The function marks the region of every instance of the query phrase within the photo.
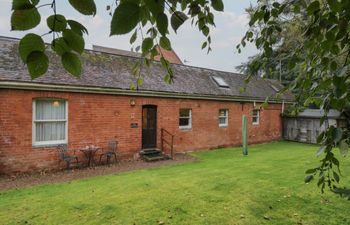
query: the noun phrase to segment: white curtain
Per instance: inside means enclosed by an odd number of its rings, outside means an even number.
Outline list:
[[[36,142],[45,141],[49,141],[64,140],[66,135],[65,136],[66,126],[66,106],[65,101],[59,100],[36,100],[35,116]]]

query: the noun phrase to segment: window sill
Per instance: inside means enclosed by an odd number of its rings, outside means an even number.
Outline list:
[[[34,144],[33,143],[32,148],[38,149],[43,148],[51,148],[56,147],[60,145],[67,145],[67,143],[53,143],[51,144]]]
[[[192,127],[180,127],[178,128],[182,131],[191,131],[192,129]]]
[[[255,123],[254,125],[254,123],[251,125],[255,126],[259,126],[259,123]]]
[[[219,128],[228,128],[228,125],[219,125]]]

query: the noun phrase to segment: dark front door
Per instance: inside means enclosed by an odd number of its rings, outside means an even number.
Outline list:
[[[145,105],[147,106],[143,106],[142,117],[142,148],[154,148],[156,147],[157,137],[156,139],[157,131],[157,107],[152,105]]]

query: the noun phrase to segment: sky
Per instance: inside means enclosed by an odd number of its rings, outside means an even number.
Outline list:
[[[196,27],[191,26],[190,20],[187,20],[179,29],[177,33],[171,32],[169,37],[172,43],[172,47],[183,62],[187,65],[202,67],[224,71],[237,72],[235,67],[247,61],[248,57],[254,55],[258,52],[254,45],[247,45],[240,54],[236,51],[236,46],[239,42],[248,28],[248,17],[245,9],[252,3],[253,5],[256,1],[244,0],[224,0],[225,7],[224,12],[214,12],[216,27],[211,29],[212,43],[212,50],[208,55],[206,50],[201,50],[202,41],[206,40]],[[131,34],[114,36],[109,37],[109,30],[111,18],[105,7],[113,1],[109,0],[95,0],[97,7],[97,13],[94,17],[81,15],[69,6],[68,0],[57,0],[57,14],[61,13],[69,19],[74,19],[82,23],[89,30],[89,35],[85,36],[86,48],[91,49],[93,44],[108,47],[126,50],[132,49],[129,40]],[[13,31],[10,31],[11,5],[12,0],[0,0],[0,36],[20,38],[26,34],[26,32]],[[48,31],[46,24],[46,17],[52,14],[51,7],[41,7],[40,12],[42,15],[42,22],[35,28],[27,32],[34,32],[41,35]],[[49,34],[44,37],[46,42],[50,42],[52,38]],[[39,4],[49,3],[52,1],[46,0],[41,0]]]

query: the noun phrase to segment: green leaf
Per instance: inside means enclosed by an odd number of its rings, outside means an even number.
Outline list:
[[[322,145],[317,152],[316,155],[318,157],[322,154],[323,154],[327,147],[326,145]]]
[[[152,0],[145,0],[143,1],[147,4],[146,5],[150,12],[151,11],[153,15],[157,15],[159,13],[164,12],[164,7],[165,3],[164,0],[156,0],[158,1]]]
[[[173,29],[175,32],[176,33],[179,27],[188,19],[187,15],[180,11],[176,11],[172,14],[171,19],[171,25]]]
[[[165,13],[160,13],[158,14],[157,14],[156,18],[156,22],[159,33],[164,36],[168,31],[168,18]]]
[[[72,20],[67,20],[68,25],[70,26],[71,30],[75,32],[81,36],[84,34],[82,33],[88,34],[88,30],[80,23],[76,21]]]
[[[73,50],[80,54],[82,54],[84,50],[85,44],[83,37],[76,33],[71,30],[67,29],[63,31],[63,37],[65,40],[68,46]]]
[[[29,0],[31,1],[33,5],[37,5],[40,1],[41,0]]]
[[[18,10],[29,9],[34,8],[34,5],[28,0],[13,0],[12,3],[12,10]]]
[[[304,182],[307,183],[308,183],[314,178],[313,175],[307,175],[306,177],[305,175]]]
[[[162,56],[160,59],[161,65],[165,68],[169,68],[170,65],[168,60],[167,60]]]
[[[181,10],[184,11],[185,10],[188,3],[187,0],[182,0],[181,3]]]
[[[27,58],[27,65],[29,73],[31,77],[31,79],[35,79],[46,73],[47,70],[49,65],[49,60],[47,56],[41,51],[34,51],[29,54]]]
[[[171,77],[169,73],[168,74],[167,73],[165,77],[164,75],[164,81],[168,84],[172,83],[171,82]]]
[[[201,49],[202,49],[206,48],[207,44],[207,42],[203,42]]]
[[[63,37],[59,37],[61,38],[54,39],[51,44],[51,49],[52,47],[53,51],[55,51],[57,55],[62,56],[64,53],[72,51],[71,50],[71,49],[68,45]]]
[[[153,46],[153,39],[151,38],[145,38],[142,43],[141,49],[142,47],[142,52],[145,53],[149,52],[150,50]]]
[[[41,17],[37,9],[35,8],[30,8],[32,9],[14,10],[13,14],[12,12],[11,21],[11,26],[12,30],[27,30],[31,29],[35,27],[40,23]]]
[[[333,172],[333,176],[337,183],[339,183],[339,181],[340,179],[338,174],[334,171]]]
[[[82,66],[79,58],[76,54],[68,52],[65,52],[61,57],[61,61],[63,66],[68,72],[77,77],[79,77],[81,74]]]
[[[130,44],[132,44],[136,41],[137,37],[137,30],[136,28],[133,34],[130,39]]]
[[[94,0],[69,0],[69,3],[79,12],[84,15],[93,15],[93,17],[96,13],[96,6]]]
[[[50,29],[57,32],[61,32],[62,31],[66,28],[67,24],[66,18],[62,15],[58,14],[56,15],[52,15],[47,18],[47,24]]]
[[[40,36],[36,34],[30,33],[23,37],[19,43],[19,54],[23,62],[27,63],[27,58],[30,53],[35,51],[44,52],[45,50],[45,46],[44,42]]]
[[[130,32],[130,31],[134,29],[140,20],[140,7],[136,4],[129,2],[123,2],[125,1],[121,2],[114,12],[113,17],[111,23],[111,27],[110,36],[115,35],[125,34]]]
[[[349,146],[345,139],[344,139],[340,141],[339,146],[340,153],[344,158],[347,154],[349,149]]]
[[[209,31],[210,31],[208,26],[203,26],[201,29],[201,30],[203,34],[203,35],[208,36],[209,35]]]
[[[222,0],[211,0],[211,4],[213,8],[217,11],[223,11],[224,9],[224,5]]]
[[[170,51],[172,50],[171,46],[171,42],[170,41],[167,37],[163,36],[160,38],[160,46],[165,49]]]
[[[318,0],[314,0],[316,1],[311,2],[307,8],[307,12],[309,16],[310,15],[314,13],[316,11],[320,9],[320,4]]]
[[[304,173],[309,174],[313,174],[317,171],[316,170],[314,167],[313,169],[309,169]]]

